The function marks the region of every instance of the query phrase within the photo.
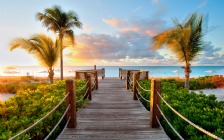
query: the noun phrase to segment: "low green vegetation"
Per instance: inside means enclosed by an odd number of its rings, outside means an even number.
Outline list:
[[[224,86],[224,78],[220,76],[204,76],[206,77],[192,78],[190,80],[190,85],[189,83],[190,90],[196,90],[210,88],[210,89],[215,88],[219,88]],[[184,88],[184,80],[182,79],[163,79],[169,82],[175,83],[177,86],[177,88]]]
[[[44,116],[51,110],[62,100],[65,95],[65,81],[59,81],[54,84],[42,86],[38,86],[35,91],[30,89],[17,91],[16,95],[4,102],[0,102],[0,139],[8,139],[13,136],[22,131],[31,125],[39,120]],[[57,110],[44,121],[35,127],[25,134],[17,138],[23,140],[34,139],[43,139],[51,130],[55,125],[65,111],[65,103],[63,103]],[[54,139],[58,134],[65,124],[65,120],[64,119],[50,139]],[[76,83],[77,89],[81,89],[85,85],[86,81],[84,80],[77,80]],[[76,93],[77,100],[81,99],[86,89],[85,87],[84,89]],[[83,99],[81,102],[77,103],[77,110],[83,105],[84,101]]]
[[[14,84],[18,83],[22,83],[21,82],[25,83],[36,82],[45,82],[49,79],[46,77],[42,77],[26,76],[9,76],[9,77],[7,76],[3,77],[5,76],[1,76],[0,81],[0,83],[16,83]],[[57,79],[58,81],[58,78]]]
[[[36,90],[38,86],[39,87],[40,86],[44,86],[48,83],[15,83],[17,84],[13,83],[9,83],[5,84],[0,84],[0,92],[5,93],[17,93],[17,91],[28,90],[28,89],[32,90]]]
[[[201,92],[201,93],[197,94],[193,92],[188,93],[188,90],[183,88],[183,82],[172,79],[162,79],[162,85],[161,92],[163,97],[174,109],[194,123],[208,131],[224,139],[224,101],[217,101],[215,95],[211,95],[207,96]],[[180,134],[184,139],[200,140],[209,139],[213,139],[206,135],[195,128],[183,120],[165,105],[165,103],[161,102],[161,108],[167,118],[174,127]],[[204,80],[207,78],[200,78],[198,79],[193,79],[194,82],[189,81],[191,86],[191,82],[193,87],[199,87],[194,85],[200,84],[199,88],[210,87],[214,86],[213,82],[202,84],[200,80]],[[171,129],[162,117],[160,119],[165,130],[171,139],[178,139],[175,133]],[[150,81],[142,80],[140,83],[144,89],[150,89],[150,85],[151,85]],[[140,90],[141,94],[148,100],[150,96],[150,93]],[[144,101],[142,101],[146,108],[149,110],[149,104]]]

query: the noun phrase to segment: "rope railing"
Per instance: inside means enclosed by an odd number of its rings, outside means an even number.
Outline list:
[[[79,89],[76,90],[76,92],[82,91],[87,85],[89,81],[87,81],[85,85]]]
[[[77,103],[81,102],[83,99],[88,98],[90,100],[92,99],[88,97],[92,96],[90,94],[92,93],[89,93],[89,90],[92,90],[92,87],[95,91],[96,86],[95,88],[96,84],[96,79],[93,80],[93,86],[92,86],[91,82],[92,84],[91,80],[92,81],[90,78],[88,81],[89,84],[90,81],[90,86],[88,83],[87,86],[88,84],[88,89],[87,87],[85,94],[81,97],[83,98],[81,98],[77,101],[75,102]],[[81,107],[77,112],[78,113],[84,108],[85,104],[83,103]]]
[[[76,112],[79,113],[80,113],[84,107],[85,105],[85,104],[84,102],[81,108],[78,108],[80,109]]]
[[[79,102],[84,99],[85,97],[88,98],[89,94],[87,95],[89,89],[89,87],[87,89],[83,97],[77,101],[76,101],[77,104]],[[79,108],[79,110],[77,111],[77,113],[80,113],[84,107],[85,105],[85,103],[82,104],[81,108]],[[86,96],[87,95],[87,96]]]
[[[143,91],[150,92],[151,90],[144,89],[140,84],[138,81],[136,81],[138,85]]]
[[[144,109],[149,112],[141,101],[137,93],[137,98],[139,102]]]
[[[162,125],[159,120],[157,116],[156,115],[156,119],[161,129],[166,133]],[[170,139],[169,136],[168,138]],[[166,135],[167,135],[168,134],[166,134]]]
[[[71,115],[68,119],[68,120],[65,125],[63,129],[59,135],[57,139],[60,139],[62,133],[63,135],[64,131],[68,124],[71,118]]]
[[[138,92],[137,92],[140,97],[145,101],[149,103],[150,103],[150,101],[143,97],[140,92],[138,88],[137,89]]]
[[[91,78],[90,79],[94,78],[92,79],[94,79],[94,85],[95,89],[98,89],[98,70],[79,70],[81,71],[76,71],[76,79],[84,79],[88,80],[88,77],[93,77]],[[102,75],[102,79],[104,79],[105,75]],[[105,71],[105,69],[102,70]],[[87,84],[88,86],[88,83]]]
[[[88,92],[89,88],[90,87],[88,87],[85,93],[82,97],[83,98],[81,98],[77,101],[75,102],[78,103],[83,100],[86,96]]]
[[[93,91],[95,90],[96,86],[96,80],[94,78],[93,85],[92,86],[94,90]]]
[[[161,110],[159,106],[158,105],[157,103],[157,107],[159,111],[167,123],[170,127],[181,140],[185,140],[184,139],[176,130],[168,120],[164,114]],[[158,117],[157,119],[158,122],[161,126],[159,119],[158,121]]]
[[[128,79],[129,77],[129,82],[133,83],[133,81],[129,76]]]
[[[65,97],[59,102],[57,106],[56,106],[50,111],[42,118],[38,121],[33,124],[21,132],[10,138],[9,140],[13,140],[22,135],[29,131],[29,130],[33,128],[39,124],[54,112],[65,100],[69,94],[68,92]]]
[[[47,140],[52,134],[61,122],[62,120],[63,119],[70,108],[70,103],[69,105],[66,109],[64,113],[60,119],[51,131],[45,138],[44,140]]]
[[[75,92],[83,90],[88,84],[89,82],[88,80],[85,85],[81,88],[77,90],[72,90],[71,85],[75,82],[73,82],[70,80],[69,80],[67,85],[67,80],[66,83],[66,91],[67,93],[63,99],[50,111],[43,117],[33,124],[24,130],[10,138],[9,140],[13,140],[26,133],[30,130],[37,126],[37,125],[41,123],[46,119],[61,106],[64,101],[66,100],[66,105],[67,107],[65,111],[57,123],[53,128],[48,134],[45,138],[45,140],[46,140],[52,135],[55,130],[59,125],[62,121],[65,116],[68,112],[70,110],[75,110],[73,109],[76,106],[75,103],[73,108],[73,103],[72,104],[71,100],[73,97],[70,98],[70,96],[73,96],[73,92],[75,96]],[[65,127],[69,124],[68,128],[74,128],[74,127],[73,123],[69,123],[70,119],[71,117],[75,117],[73,116],[69,116],[69,118],[67,120]],[[89,90],[89,87],[88,87],[85,93],[82,97],[81,99],[76,102],[77,103],[84,99],[87,95],[87,91]],[[79,111],[84,107],[84,104],[83,104],[80,110]],[[92,96],[90,95],[88,94],[88,96]],[[68,100],[69,102],[67,105]],[[74,122],[73,120],[72,122]],[[75,119],[76,121],[76,118]]]
[[[182,115],[169,105],[161,95],[157,92],[158,95],[167,106],[176,114],[181,118],[190,124],[194,127],[196,128],[205,134],[206,134],[211,137],[217,140],[222,140],[224,139],[220,138],[217,136],[211,133],[195,124],[186,118]]]
[[[133,87],[130,83],[131,82],[128,82],[129,90],[131,91]]]

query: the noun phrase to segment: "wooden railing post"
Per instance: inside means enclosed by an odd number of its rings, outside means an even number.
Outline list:
[[[156,116],[159,120],[160,116],[160,111],[158,109],[157,105],[160,106],[160,98],[157,93],[157,91],[160,95],[161,93],[161,83],[160,79],[152,79],[151,82],[151,88],[150,103],[150,125],[152,128],[156,128],[159,127],[159,123],[157,121]]]
[[[94,65],[94,70],[96,70],[96,65]]]
[[[88,72],[87,74],[87,72],[83,72],[84,74],[84,78],[87,79]]]
[[[134,72],[133,75],[133,100],[138,100],[137,96],[138,92],[137,94],[138,91],[137,90],[138,86],[137,81],[139,80],[140,76],[140,72]]]
[[[122,73],[121,75],[122,70],[123,69],[119,68],[119,78],[122,79]]]
[[[127,70],[126,73],[126,88],[128,91],[129,87],[129,81],[130,83],[129,79],[130,75],[130,71]]]
[[[87,98],[88,96],[88,99],[91,100],[92,98],[92,87],[91,74],[88,74],[87,77],[86,81],[87,79],[88,82],[87,87],[88,91],[87,89],[87,96],[86,94],[87,97],[84,98]]]
[[[146,71],[145,79],[148,80],[149,71]]]
[[[67,126],[69,128],[75,128],[77,123],[76,116],[76,89],[75,80],[66,80],[66,93],[70,93],[69,94],[66,99],[66,109],[70,104],[70,108],[66,115],[66,119],[68,122],[70,116],[70,120]]]
[[[94,75],[95,83],[95,89],[98,89],[98,75],[97,71],[94,71]]]
[[[102,79],[104,79],[105,75],[105,68],[102,68]]]
[[[79,72],[75,71],[75,79],[79,79]]]

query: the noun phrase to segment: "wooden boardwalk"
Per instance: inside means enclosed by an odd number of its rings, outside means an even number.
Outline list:
[[[125,89],[125,81],[118,78],[108,78],[108,77],[103,80],[99,80],[99,89],[95,91],[92,96],[92,101],[90,101],[82,111],[78,113],[77,118],[77,128],[65,128],[64,132],[60,135],[58,139],[65,140],[71,139],[80,140],[116,140],[153,140],[165,140],[169,139],[165,133],[159,128],[151,128],[149,122],[149,113],[138,101],[133,99],[131,92]]]

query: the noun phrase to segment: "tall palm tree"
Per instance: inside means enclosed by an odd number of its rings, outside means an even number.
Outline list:
[[[202,36],[203,38],[202,27],[203,16],[196,13],[193,13],[190,17],[185,20],[183,24],[181,24],[176,20],[174,20],[176,26],[165,31],[157,35],[152,39],[153,49],[156,50],[164,46],[165,45],[178,57],[181,62],[185,62],[184,70],[185,74],[185,89],[186,87],[189,91],[189,79],[191,71],[190,68],[190,62],[195,59],[195,57],[200,54],[199,53],[202,49],[203,45]]]
[[[61,76],[61,80],[63,80],[63,39],[67,37],[68,38],[71,40],[73,45],[74,45],[74,34],[72,29],[70,28],[75,27],[81,28],[82,27],[82,23],[80,22],[78,17],[76,13],[72,11],[67,12],[67,13],[61,10],[62,9],[58,6],[56,5],[51,8],[49,8],[45,9],[44,13],[37,13],[37,15],[36,15],[39,20],[42,21],[43,25],[44,25],[50,30],[58,34],[60,51],[60,58]]]
[[[40,63],[42,65],[48,68],[48,72],[49,74],[48,76],[50,80],[50,83],[53,83],[54,71],[53,67],[55,66],[58,61],[60,55],[59,48],[58,46],[57,48],[57,41],[54,41],[49,37],[43,34],[34,34],[30,39],[18,38],[15,39],[10,42],[10,51],[12,51],[17,48],[21,48],[30,53],[34,55]]]

